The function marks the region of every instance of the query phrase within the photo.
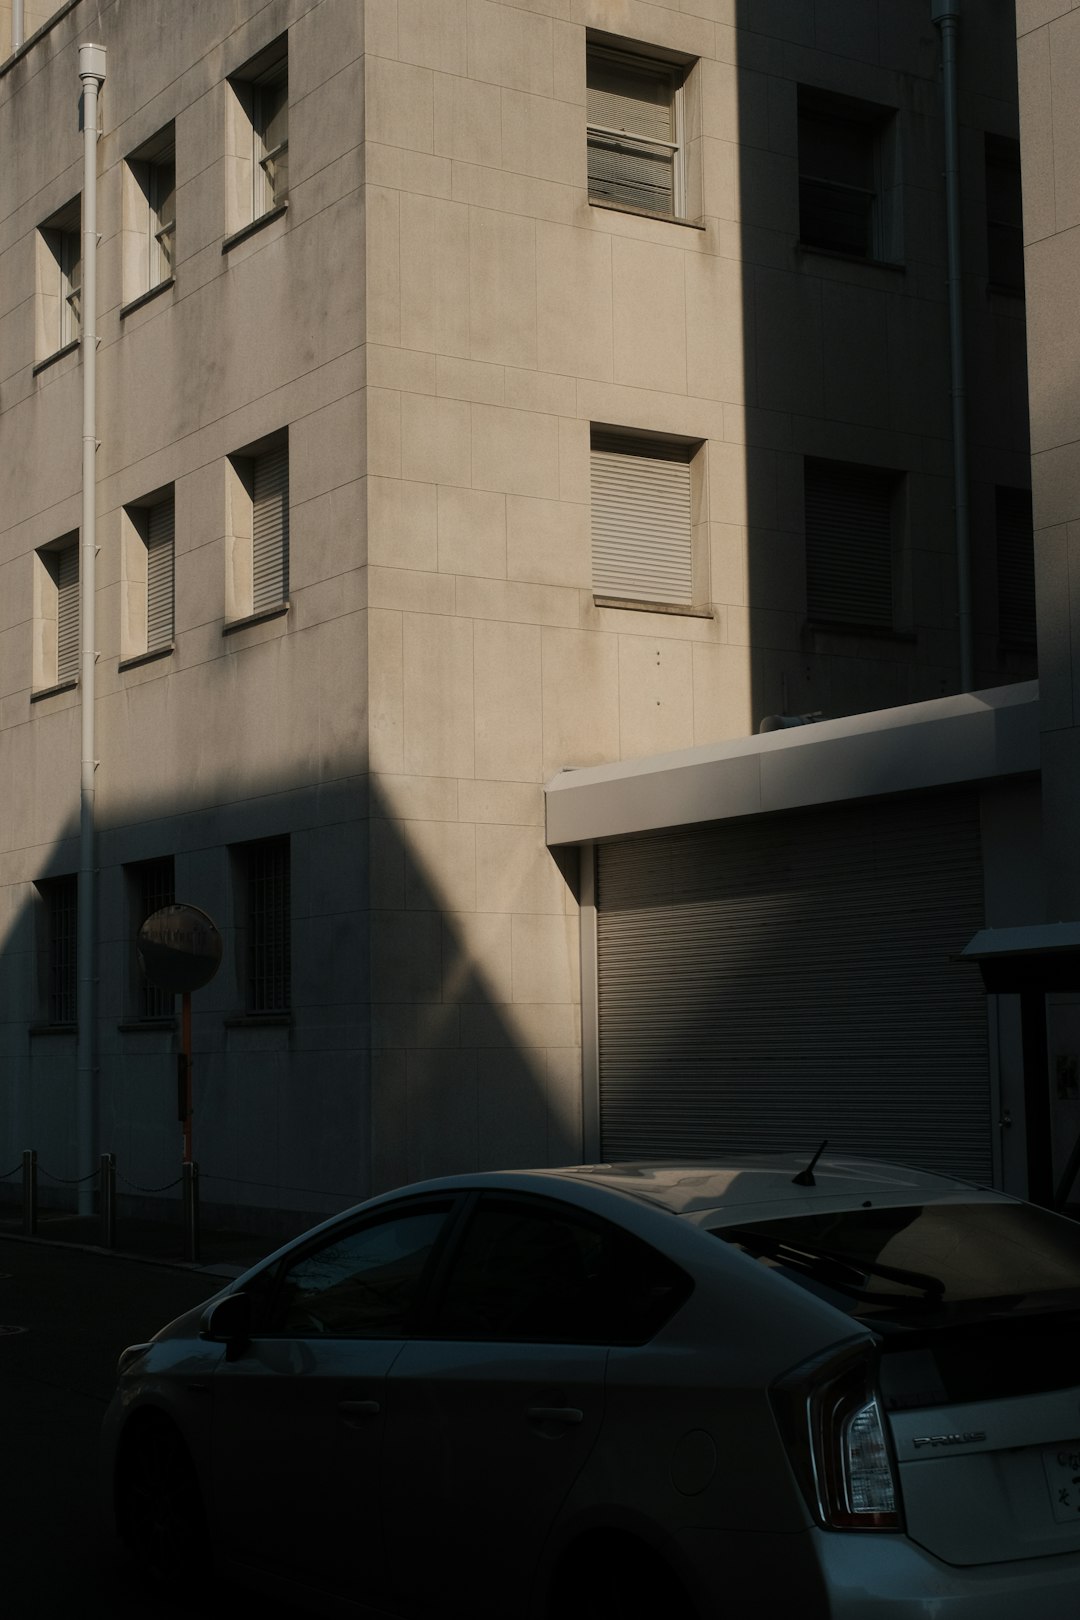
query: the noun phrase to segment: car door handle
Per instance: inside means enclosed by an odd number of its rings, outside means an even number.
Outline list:
[[[348,1422],[363,1417],[377,1415],[381,1412],[381,1406],[378,1400],[346,1400],[339,1402],[338,1407],[339,1414]]]
[[[571,1425],[581,1424],[585,1416],[581,1409],[573,1407],[549,1407],[537,1406],[525,1409],[529,1422]]]

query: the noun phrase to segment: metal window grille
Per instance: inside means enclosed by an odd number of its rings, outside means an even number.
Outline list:
[[[589,52],[587,66],[587,131],[589,196],[668,216],[681,211],[679,176],[678,75],[674,68],[621,53],[596,50]]]
[[[1036,608],[1032,504],[1030,490],[998,486],[996,490],[996,535],[999,638],[1004,647],[1019,650],[1032,650],[1036,644]]]
[[[138,910],[136,933],[146,919],[155,912],[175,903],[175,864],[172,855],[140,863],[135,868]],[[140,989],[140,1008],[142,1017],[149,1019],[170,1017],[174,1010],[174,998],[172,993],[151,985],[138,970]]]
[[[877,126],[868,120],[814,107],[800,107],[798,125],[799,158],[800,240],[808,245],[864,257],[876,257],[878,224]]]
[[[252,610],[257,612],[287,601],[289,585],[289,492],[287,443],[255,458],[253,470],[253,505],[252,509],[253,573]]]
[[[808,460],[804,469],[808,615],[809,619],[870,628],[893,628],[892,508],[897,481],[896,473],[871,468]]]
[[[984,137],[988,279],[993,286],[1021,294],[1024,289],[1024,268],[1021,170],[1019,141],[988,134]]]
[[[52,880],[41,887],[46,909],[47,943],[47,1001],[49,1022],[55,1024],[75,1023],[77,1018],[78,879],[74,874]]]
[[[174,503],[171,498],[150,508],[147,517],[146,539],[147,553],[147,651],[170,646],[174,638],[174,546],[175,526]]]
[[[247,847],[246,855],[248,960],[247,1008],[251,1013],[287,1012],[291,1003],[291,910],[289,841],[288,837],[258,842]]]
[[[692,527],[690,477],[690,450],[687,446],[597,434],[592,440],[591,471],[593,586],[597,594],[673,604],[692,603]]]
[[[58,684],[77,679],[79,672],[80,640],[79,557],[77,544],[71,544],[49,555],[50,569],[56,588],[57,620],[57,661],[56,678]]]

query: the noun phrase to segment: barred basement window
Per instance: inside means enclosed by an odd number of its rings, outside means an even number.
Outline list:
[[[587,51],[587,98],[588,196],[632,209],[679,217],[684,211],[683,143],[681,97],[684,70],[670,64],[626,52],[590,45]]]
[[[144,921],[155,912],[175,903],[175,864],[172,855],[131,864],[127,869],[132,891],[132,933],[133,941]],[[151,984],[142,973],[135,960],[134,970],[140,1016],[145,1019],[168,1018],[174,1014],[174,998],[172,994]]]
[[[996,490],[996,541],[999,641],[1005,649],[1031,652],[1036,646],[1036,604],[1031,490],[998,486]]]
[[[691,473],[692,446],[592,430],[591,473],[593,587],[596,595],[688,606],[693,600]]]
[[[246,892],[246,1010],[252,1014],[288,1012],[291,1004],[291,913],[290,846],[288,836],[242,846]]]
[[[798,92],[798,119],[800,240],[804,245],[868,259],[897,261],[901,257],[899,161],[895,110],[799,85]]]
[[[77,1020],[78,878],[73,874],[39,882],[37,886],[43,905],[43,919],[41,1000],[46,1019],[50,1024],[74,1024]]]
[[[808,459],[804,465],[807,608],[809,620],[858,629],[893,630],[894,507],[902,476],[893,471]]]
[[[1020,146],[1018,141],[987,133],[984,140],[988,282],[999,290],[1022,295],[1024,291],[1024,267]]]

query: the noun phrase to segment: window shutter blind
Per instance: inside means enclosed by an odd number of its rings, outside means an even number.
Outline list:
[[[1036,640],[1036,618],[1032,507],[1030,490],[1000,487],[996,488],[996,511],[999,638],[1005,645],[1017,648],[1034,647]]]
[[[674,213],[675,82],[671,71],[621,59],[589,57],[587,87],[589,195],[652,211]]]
[[[807,460],[805,467],[805,502],[808,614],[811,619],[891,629],[893,624],[891,511],[896,475],[879,470]]]
[[[602,595],[688,605],[692,602],[690,465],[687,447],[654,443],[644,447],[634,440],[594,439],[592,454],[592,530],[594,591]]]
[[[174,505],[170,500],[150,508],[148,523],[147,554],[147,651],[171,645],[174,635]]]
[[[77,679],[79,672],[79,562],[77,545],[71,545],[56,553],[57,612],[57,683]]]
[[[288,465],[288,447],[284,445],[256,458],[254,466],[253,515],[253,612],[278,605],[287,599],[289,564]]]
[[[587,118],[589,124],[615,130],[623,130],[653,140],[669,142],[673,140],[672,95],[672,78],[670,73],[628,63],[592,59],[589,66],[587,96]]]

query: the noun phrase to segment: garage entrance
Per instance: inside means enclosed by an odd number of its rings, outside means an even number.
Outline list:
[[[743,1149],[812,1151],[825,1136],[834,1150],[870,1154],[987,1182],[992,1181],[991,1107],[986,998],[976,969],[952,961],[983,924],[983,887],[977,798],[967,792],[915,796],[765,816],[624,839],[597,846],[598,1019],[601,1151],[605,1160],[664,1155],[686,1158]]]

